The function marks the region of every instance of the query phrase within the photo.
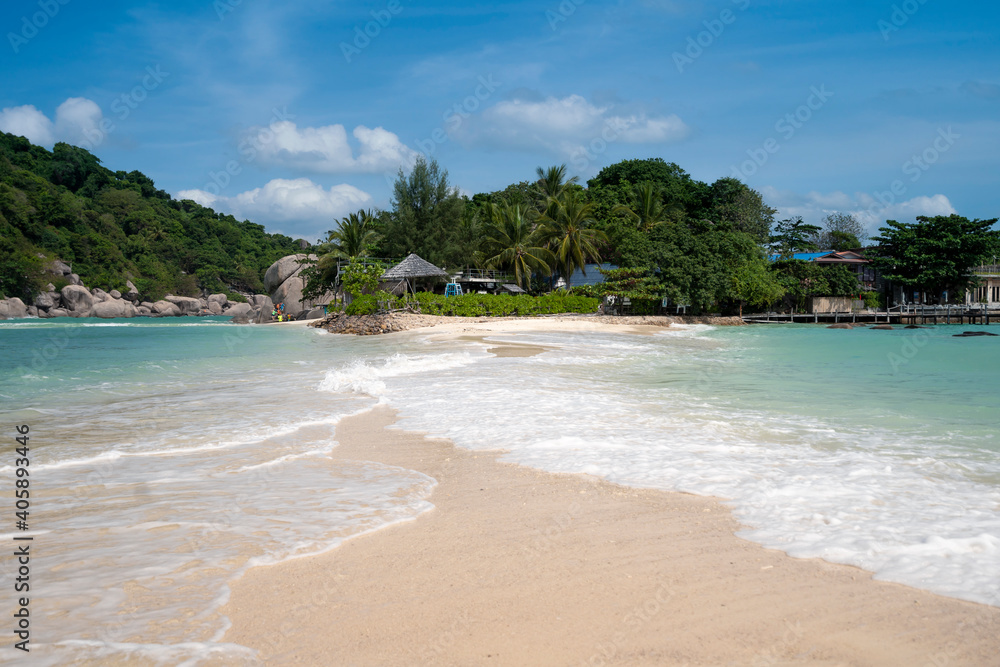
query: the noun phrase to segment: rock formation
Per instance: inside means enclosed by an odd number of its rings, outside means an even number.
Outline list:
[[[305,283],[301,275],[302,270],[308,266],[299,262],[307,259],[316,261],[317,255],[296,254],[281,258],[269,267],[265,274],[264,281],[265,290],[269,292],[272,303],[277,304],[283,303],[285,307],[284,313],[294,318],[304,311],[309,311],[332,301],[332,295],[326,295],[316,300],[303,300],[303,293]]]
[[[283,257],[269,267],[265,275],[265,288],[270,293],[250,296],[249,303],[231,302],[225,294],[212,294],[202,298],[167,295],[157,302],[140,302],[140,293],[131,281],[126,281],[124,294],[118,290],[88,289],[66,263],[57,260],[49,264],[48,271],[57,278],[56,282],[69,283],[58,292],[51,283],[27,305],[17,298],[0,299],[0,319],[31,317],[47,318],[58,317],[97,317],[101,318],[162,317],[204,315],[228,316],[254,322],[270,322],[270,313],[276,303],[283,303],[285,315],[293,319],[324,316],[322,305],[331,299],[303,300],[304,279],[300,275],[304,267],[299,261],[307,258],[315,260],[315,255],[296,254]]]

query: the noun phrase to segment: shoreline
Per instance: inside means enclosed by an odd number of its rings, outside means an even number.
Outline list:
[[[468,317],[428,315],[402,312],[370,315],[350,316],[337,312],[325,317],[313,326],[336,334],[377,335],[417,329],[443,326],[447,328],[487,324],[514,323],[501,326],[508,330],[520,330],[529,322],[532,328],[538,327],[553,330],[552,323],[562,323],[563,327],[570,325],[575,327],[594,328],[605,326],[612,330],[621,332],[623,328],[656,328],[661,329],[676,325],[746,326],[740,317],[689,316],[615,316],[592,314],[568,314],[494,317],[490,316]]]
[[[224,640],[253,647],[268,664],[720,665],[929,665],[992,664],[1000,653],[1000,609],[944,597],[899,584],[875,581],[869,572],[816,559],[797,559],[734,536],[740,526],[719,499],[619,486],[583,475],[556,475],[496,460],[500,453],[457,449],[450,441],[392,428],[396,413],[383,405],[345,419],[337,426],[334,459],[375,461],[422,472],[439,481],[429,500],[436,507],[412,520],[354,538],[324,554],[252,569],[236,582],[224,611],[233,623]]]

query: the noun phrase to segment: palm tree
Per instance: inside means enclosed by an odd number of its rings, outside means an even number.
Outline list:
[[[655,227],[665,223],[675,221],[681,213],[681,209],[677,207],[665,208],[662,202],[662,191],[660,186],[654,182],[646,181],[634,186],[632,206],[624,205],[618,205],[612,210],[613,214],[623,213],[629,218],[634,221],[640,231],[649,232]]]
[[[330,246],[330,254],[336,257],[345,258],[352,258],[366,255],[368,246],[375,242],[378,236],[373,226],[375,216],[372,210],[360,210],[356,213],[352,213],[338,221],[338,228],[328,232],[327,242]]]
[[[547,214],[541,218],[542,226],[542,235],[554,252],[557,264],[566,281],[567,288],[571,287],[570,283],[572,274],[578,267],[584,270],[588,259],[599,260],[598,244],[608,242],[605,232],[588,227],[595,222],[592,204],[586,201],[576,192],[567,190],[556,204],[553,218]]]
[[[524,289],[526,284],[530,283],[531,274],[536,271],[550,275],[557,260],[552,252],[544,247],[543,227],[534,223],[532,212],[526,203],[506,203],[488,205],[488,220],[484,226],[484,236],[483,240],[485,263],[488,268],[513,270],[517,284]]]
[[[567,164],[552,166],[547,169],[537,166],[536,171],[539,180],[535,183],[540,195],[539,210],[546,213],[552,213],[551,217],[555,217],[555,202],[559,201],[568,190],[570,185],[578,183],[580,177],[574,176],[566,180]]]

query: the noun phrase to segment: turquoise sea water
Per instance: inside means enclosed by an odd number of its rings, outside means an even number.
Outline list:
[[[0,323],[0,441],[0,485],[13,487],[14,424],[31,425],[31,530],[20,534],[11,519],[0,540],[33,534],[38,555],[32,564],[33,641],[42,644],[37,664],[143,659],[195,664],[207,656],[232,664],[254,664],[252,651],[220,642],[228,621],[218,614],[230,581],[250,566],[332,549],[346,537],[419,515],[431,506],[434,481],[418,472],[361,462],[348,464],[330,459],[338,419],[384,402],[400,410],[401,426],[446,436],[468,449],[505,449],[507,459],[555,472],[585,472],[624,484],[716,495],[725,498],[746,528],[740,535],[795,555],[858,565],[882,578],[1000,607],[1000,338],[952,338],[968,326],[895,331],[835,330],[805,325],[726,328],[674,327],[652,336],[599,333],[519,333],[517,341],[543,344],[551,350],[531,358],[496,358],[475,342],[431,342],[427,333],[358,338],[297,327],[239,327],[212,318],[141,321],[22,320]],[[0,566],[11,577],[8,558]]]

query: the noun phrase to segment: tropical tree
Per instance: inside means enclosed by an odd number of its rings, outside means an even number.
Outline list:
[[[551,204],[560,200],[567,191],[570,185],[577,184],[580,179],[576,176],[566,179],[567,165],[563,164],[558,166],[552,166],[547,169],[540,167],[535,168],[538,178],[536,185],[541,199],[540,204],[542,210],[548,210]]]
[[[750,258],[745,258],[734,267],[731,277],[733,295],[739,302],[739,313],[741,317],[744,304],[756,307],[768,306],[782,298],[786,291],[773,271],[769,268],[765,259],[760,255]]]
[[[461,266],[469,259],[462,254],[462,248],[457,238],[466,203],[456,187],[449,185],[447,170],[440,169],[435,159],[428,162],[422,157],[418,157],[412,171],[407,176],[400,168],[393,189],[392,209],[385,217],[381,231],[381,251],[384,256],[399,257],[414,253],[433,264],[443,267]]]
[[[816,241],[822,250],[842,251],[856,248],[860,248],[866,237],[865,227],[854,215],[840,212],[835,212],[826,216],[823,220],[823,229],[818,235]]]
[[[874,266],[887,279],[937,296],[949,289],[962,292],[976,282],[971,269],[983,263],[1000,249],[1000,231],[991,229],[998,220],[971,220],[954,214],[949,216],[917,216],[916,223],[901,223],[890,219],[880,230],[881,234],[871,240],[877,245],[868,255]]]
[[[644,181],[633,188],[632,202],[628,205],[618,205],[612,210],[612,214],[623,214],[635,223],[639,230],[647,233],[655,227],[665,223],[677,221],[683,217],[683,209],[678,206],[674,206],[669,209],[663,206],[662,190],[659,185],[651,181]]]
[[[557,262],[556,257],[545,245],[544,227],[535,223],[533,210],[525,203],[506,203],[488,205],[488,220],[484,226],[483,251],[485,265],[489,268],[513,271],[517,284],[524,289],[529,285],[532,273],[536,271],[549,276]]]
[[[340,219],[336,229],[328,231],[327,241],[329,245],[328,252],[339,258],[351,258],[369,255],[369,248],[378,240],[378,235],[374,228],[375,213],[371,210],[360,210]]]
[[[462,250],[462,255],[468,258],[470,262],[476,266],[481,266],[483,257],[480,249],[483,237],[483,223],[478,206],[469,201],[462,213],[462,218],[458,226],[458,243]]]
[[[760,245],[767,245],[776,210],[765,203],[761,194],[738,180],[730,177],[723,177],[710,186],[711,210],[709,214],[712,221],[730,223],[735,230],[747,233],[753,236]]]
[[[555,204],[554,210],[541,217],[541,234],[555,255],[556,263],[566,282],[567,289],[571,287],[571,277],[576,268],[581,268],[584,272],[588,259],[598,262],[601,256],[597,245],[608,242],[607,234],[590,226],[595,223],[592,204],[584,201],[583,196],[573,191],[567,191]]]
[[[663,202],[670,208],[681,208],[688,217],[697,218],[705,217],[704,203],[708,196],[708,186],[694,179],[675,163],[668,163],[660,158],[625,160],[606,167],[595,177],[587,182],[592,195],[597,191],[597,200],[604,199],[609,195],[614,198],[613,190],[620,186],[634,186],[649,181],[657,184],[661,190]],[[624,200],[615,203],[628,203]],[[602,212],[598,205],[598,213]]]
[[[770,249],[782,259],[790,257],[797,252],[817,251],[818,247],[814,240],[821,227],[805,223],[800,216],[780,221],[775,227],[774,233],[770,237]]]

